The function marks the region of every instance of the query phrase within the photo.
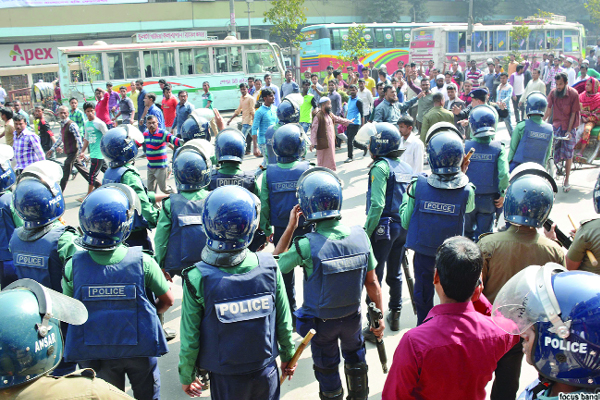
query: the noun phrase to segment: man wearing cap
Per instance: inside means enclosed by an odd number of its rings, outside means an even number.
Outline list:
[[[457,123],[459,123],[463,126],[467,126],[470,113],[473,108],[479,105],[486,104],[489,98],[489,94],[486,87],[472,90],[469,94],[469,96],[472,100],[470,105],[465,108],[461,110],[457,105],[453,107],[452,111],[457,118]],[[508,118],[509,113],[505,105],[498,105],[492,104],[497,113],[499,118]]]
[[[576,83],[576,78],[577,74],[572,66],[574,61],[573,58],[569,57],[565,60],[564,64],[566,68],[562,71],[566,73],[567,73],[568,79],[568,85],[571,86]]]
[[[443,74],[438,74],[436,77],[435,81],[435,85],[432,89],[431,91],[433,94],[438,93],[438,92],[443,94],[445,102],[446,101],[450,100],[449,99],[447,92],[447,85],[445,81],[445,78]]]

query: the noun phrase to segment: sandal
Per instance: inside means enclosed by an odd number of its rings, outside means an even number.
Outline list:
[[[571,189],[571,185],[570,184],[566,184],[566,186],[563,181],[563,191],[564,193],[568,193]]]
[[[75,200],[81,203],[84,201],[85,197],[79,197],[81,198],[78,198]]]

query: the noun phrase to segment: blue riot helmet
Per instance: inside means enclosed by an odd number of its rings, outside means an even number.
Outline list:
[[[293,101],[285,97],[277,108],[277,115],[278,119],[281,124],[295,123],[299,123],[300,111],[298,105]]]
[[[80,246],[89,250],[113,250],[129,237],[134,221],[135,212],[141,217],[141,204],[138,196],[132,188],[126,185],[117,183],[106,184],[95,190],[86,197],[82,203],[79,212],[79,220],[83,236],[75,241]]]
[[[246,142],[244,135],[239,130],[232,128],[228,128],[221,131],[216,137],[215,150],[216,158],[218,162],[227,161],[231,161],[242,162],[245,154]]]
[[[2,193],[14,185],[16,181],[16,176],[12,168],[10,160],[14,157],[14,152],[12,146],[1,144],[0,147],[0,193]]]
[[[594,206],[596,213],[600,213],[600,173],[599,175],[596,182],[593,193],[593,198]]]
[[[369,139],[369,150],[374,157],[384,157],[390,153],[394,152],[402,152],[406,149],[402,145],[403,143],[402,138],[398,129],[395,125],[385,122],[380,122],[375,124],[376,134]],[[396,157],[402,155],[399,153]]]
[[[185,141],[196,139],[203,139],[210,140],[211,136],[210,131],[210,125],[209,120],[199,115],[192,113],[184,122],[178,135]]]
[[[483,137],[495,135],[496,131],[497,118],[496,113],[492,107],[486,104],[485,104],[474,107],[470,112],[469,117],[469,123],[474,137]]]
[[[18,178],[16,187],[13,192],[13,205],[17,213],[22,219],[24,224],[24,228],[29,229],[42,227],[52,223],[62,216],[65,211],[65,205],[63,195],[59,183],[62,177],[62,169],[60,165],[50,160],[42,160],[34,163],[25,168]]]
[[[61,361],[64,349],[60,325],[60,321],[75,325],[81,325],[87,320],[88,314],[84,305],[79,301],[45,287],[31,279],[20,279],[9,285],[0,292],[0,367],[0,390],[33,381],[53,370]]]
[[[438,122],[432,126],[427,134],[426,149],[430,166],[434,174],[449,175],[461,172],[461,166],[463,162],[464,154],[464,146],[461,135],[458,130],[453,124],[446,122]]]
[[[500,327],[508,333],[519,335],[528,331],[533,341],[530,354],[526,355],[540,374],[549,380],[573,386],[593,388],[600,386],[600,276],[589,272],[579,271],[568,271],[563,267],[555,263],[548,263],[543,267],[535,265],[526,268],[511,278],[502,288],[495,299],[492,312],[492,319]]]
[[[259,224],[260,208],[260,200],[253,194],[245,188],[235,185],[225,185],[214,190],[205,198],[202,220],[203,227],[207,237],[207,241],[202,253],[202,260],[212,265],[238,265],[245,257],[247,248],[252,241]]]
[[[273,149],[277,157],[277,162],[282,163],[288,163],[296,161],[302,157],[305,153],[306,145],[304,132],[301,126],[295,123],[280,126],[275,132],[273,138]]]
[[[343,197],[341,180],[334,172],[327,168],[321,167],[314,167],[305,171],[298,180],[297,187],[297,195],[302,212],[306,220],[311,222],[333,218],[340,218]]]
[[[514,169],[510,176],[508,188],[506,192],[504,204],[504,216],[506,221],[519,225],[523,225],[537,228],[541,227],[550,214],[554,200],[554,196],[558,189],[556,183],[552,177],[547,173],[543,167],[536,163],[530,162],[519,165]]]
[[[526,99],[525,111],[527,116],[534,115],[538,115],[542,116],[545,114],[548,104],[546,96],[540,92],[535,91],[529,94]]]
[[[207,186],[210,182],[210,173],[212,166],[210,158],[206,153],[204,149],[204,143],[209,143],[201,139],[194,139],[184,144],[176,153],[173,160],[173,172],[178,191],[194,191]],[[220,136],[226,132],[224,132],[219,135]]]
[[[109,130],[101,138],[100,148],[103,155],[107,160],[110,168],[115,168],[121,166],[136,158],[138,151],[138,146],[145,141],[142,133],[137,128],[127,124]]]

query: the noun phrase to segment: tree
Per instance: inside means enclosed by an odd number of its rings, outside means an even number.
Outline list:
[[[341,61],[351,62],[355,59],[363,58],[370,50],[364,37],[365,25],[349,26],[347,39],[343,39],[341,52],[338,57]]]
[[[72,62],[79,62],[79,70],[72,71],[73,77],[77,77],[77,80],[81,79],[81,81],[88,81],[91,88],[93,94],[94,92],[93,82],[96,77],[100,75],[101,71],[95,67],[100,65],[100,61],[97,55],[82,55]]]
[[[515,23],[513,27],[509,33],[511,40],[511,48],[514,52],[519,50],[519,46],[522,41],[527,41],[531,30],[528,26],[523,23],[523,19],[524,18],[520,17],[515,18]]]
[[[300,32],[301,27],[306,24],[307,19],[305,13],[307,9],[304,5],[304,0],[272,0],[270,9],[263,14],[264,17],[263,22],[267,22],[272,25],[271,32],[275,36],[279,37],[285,46],[289,47],[289,56],[293,59],[291,50],[300,48],[300,43],[305,36]]]
[[[589,12],[591,19],[592,22],[598,25],[600,25],[600,0],[587,0],[585,4],[584,2],[585,9]]]
[[[496,8],[498,4],[498,0],[478,0],[473,2],[473,17],[475,22],[482,22],[488,19],[492,19],[494,17]]]
[[[398,22],[403,14],[401,5],[399,0],[372,0],[366,8],[363,19],[364,21],[369,23],[374,22],[387,23]]]
[[[429,12],[426,6],[425,1],[421,0],[408,0],[410,6],[408,14],[410,15],[412,22],[425,22],[429,16]]]

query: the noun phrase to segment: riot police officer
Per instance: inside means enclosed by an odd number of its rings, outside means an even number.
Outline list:
[[[18,400],[23,399],[81,399],[92,394],[98,398],[110,400],[131,399],[128,395],[95,376],[94,370],[88,369],[80,370],[63,377],[55,377],[49,375],[61,359],[63,351],[63,339],[60,327],[61,322],[73,325],[81,325],[87,320],[88,312],[82,303],[43,286],[31,279],[21,279],[13,283],[0,292],[0,359],[0,397],[4,399]]]
[[[404,193],[413,176],[413,169],[399,158],[404,151],[400,134],[396,126],[385,122],[376,123],[376,134],[370,138],[369,149],[374,162],[369,172],[368,187],[366,199],[367,218],[364,228],[370,239],[374,255],[377,261],[376,273],[380,284],[383,279],[384,269],[387,265],[386,282],[390,289],[389,313],[386,320],[392,331],[398,331],[400,314],[402,306],[402,278],[401,263],[403,256],[403,249],[406,239],[406,231],[401,227],[400,207]],[[374,336],[367,327],[364,333],[365,339],[374,341]],[[371,300],[367,298],[367,305]]]
[[[201,252],[206,241],[200,218],[202,211],[202,201],[208,194],[207,188],[210,178],[211,161],[202,149],[201,139],[195,139],[188,142],[176,151],[173,161],[173,172],[178,193],[171,194],[168,199],[163,200],[162,211],[159,215],[154,240],[156,252],[155,259],[162,269],[171,276],[176,275],[181,275],[181,271],[201,260]]]
[[[274,135],[276,130],[282,126],[292,123],[295,124],[299,123],[300,113],[299,107],[296,102],[288,98],[284,98],[277,108],[277,114],[278,122],[274,125],[270,126],[265,133],[266,146],[268,159],[267,160],[267,164],[277,164],[277,156],[274,151]]]
[[[426,148],[428,159],[432,174],[427,177],[421,175],[413,179],[401,206],[400,211],[402,226],[407,231],[406,247],[414,251],[414,270],[415,276],[414,295],[417,311],[417,324],[421,324],[433,306],[434,289],[433,280],[436,250],[446,238],[464,234],[465,214],[474,210],[474,187],[465,173],[469,164],[465,159],[463,143],[459,132],[453,124],[445,122],[438,122],[429,129]]]
[[[181,138],[185,141],[196,139],[204,139],[210,142],[211,137],[210,128],[210,123],[207,119],[200,115],[196,112],[192,112],[189,116],[184,122],[178,135]]]
[[[522,121],[518,123],[511,137],[510,149],[508,157],[511,172],[517,166],[526,162],[535,162],[545,167],[549,158],[552,153],[553,135],[553,129],[552,125],[542,120],[548,104],[545,96],[539,92],[533,92],[527,96],[525,109],[528,119]]]
[[[96,370],[98,376],[122,390],[125,386],[125,376],[128,376],[135,398],[152,400],[160,398],[160,375],[156,358],[169,351],[157,313],[163,313],[175,303],[168,284],[158,265],[150,255],[144,253],[141,246],[127,247],[124,243],[132,229],[135,214],[140,212],[140,202],[134,190],[123,184],[105,184],[88,195],[81,204],[78,217],[84,236],[77,239],[77,244],[84,249],[76,253],[65,265],[63,283],[64,294],[82,301],[89,312],[89,319],[81,326],[70,327],[65,344],[65,359]],[[154,305],[146,295],[147,290],[157,297]]]
[[[184,281],[181,321],[181,344],[179,356],[179,374],[183,389],[189,396],[200,396],[201,389],[195,373],[196,366],[210,371],[211,399],[220,400],[279,399],[279,379],[275,360],[279,354],[281,358],[281,368],[289,375],[293,374],[293,366],[287,366],[294,353],[290,310],[283,287],[283,280],[276,262],[271,254],[253,253],[248,248],[258,224],[260,205],[258,198],[247,190],[234,184],[217,188],[206,197],[202,216],[202,223],[208,240],[202,252],[202,261],[183,271]]]
[[[470,160],[471,164],[466,173],[470,181],[475,187],[475,209],[466,215],[465,228],[465,235],[476,242],[482,233],[492,232],[496,208],[501,209],[503,204],[505,191],[508,185],[508,167],[507,154],[502,141],[493,141],[497,124],[496,113],[489,105],[481,105],[472,109],[469,116],[472,139],[465,142],[465,151],[469,151],[472,147],[475,151]]]
[[[309,161],[301,161],[301,157],[305,154],[306,148],[305,136],[302,128],[299,124],[291,123],[283,126],[276,130],[274,136],[274,150],[277,156],[277,164],[268,166],[262,178],[262,184],[260,192],[261,205],[260,224],[260,229],[268,236],[272,235],[272,242],[276,246],[288,224],[290,210],[299,202],[296,196],[296,184],[301,175],[310,167]],[[283,275],[290,306],[292,312],[296,310],[294,284],[294,270]],[[301,219],[300,227],[295,231],[295,236],[301,235],[308,232],[308,228],[302,226],[304,221]]]
[[[484,256],[484,263],[482,275],[484,287],[483,294],[493,303],[500,290],[510,278],[530,265],[541,265],[552,262],[564,265],[564,254],[559,244],[538,233],[536,229],[541,227],[549,215],[552,208],[557,187],[555,181],[538,163],[526,163],[516,168],[511,174],[504,204],[504,219],[511,224],[506,231],[481,235],[478,244]],[[498,362],[491,394],[491,400],[515,398],[519,385],[519,377],[523,353],[520,342],[506,353]]]
[[[598,362],[600,343],[600,324],[597,316],[600,291],[600,279],[598,275],[582,271],[566,271],[560,264],[548,263],[542,267],[538,265],[529,266],[510,279],[498,294],[494,303],[492,318],[494,322],[508,333],[521,336],[526,360],[530,364],[538,371],[539,377],[520,394],[519,400],[546,399],[559,399],[559,393],[576,395],[586,393],[597,393],[600,386],[600,379],[598,373]],[[514,304],[527,304],[528,306],[515,310]]]
[[[17,279],[14,266],[12,255],[9,249],[9,242],[15,229],[22,226],[23,222],[16,212],[12,203],[12,193],[11,189],[16,181],[16,177],[11,165],[10,161],[14,156],[14,152],[12,147],[7,145],[0,145],[0,212],[2,224],[0,230],[0,287],[5,287]]]
[[[72,227],[64,225],[59,219],[65,211],[65,205],[63,195],[59,183],[62,176],[62,169],[59,164],[45,160],[36,162],[25,168],[19,177],[13,195],[13,204],[16,211],[22,219],[24,223],[23,227],[16,229],[10,239],[9,246],[18,278],[30,278],[58,292],[62,292],[61,284],[63,265],[77,250],[74,244],[74,239],[78,236],[76,230]]]
[[[110,130],[101,137],[101,151],[109,166],[103,177],[103,184],[114,183],[121,183],[134,189],[141,203],[141,215],[135,214],[131,234],[126,238],[126,243],[131,246],[143,246],[145,250],[152,251],[152,244],[148,236],[148,229],[155,229],[159,212],[153,203],[158,202],[169,195],[157,195],[153,192],[148,192],[137,169],[132,165],[138,153],[138,139],[131,136],[129,131],[121,127]]]
[[[382,302],[381,289],[375,272],[376,262],[368,237],[361,226],[347,227],[341,224],[342,189],[341,182],[335,173],[327,168],[317,167],[305,171],[297,182],[299,203],[290,214],[289,223],[273,254],[280,254],[278,264],[283,274],[300,265],[304,268],[304,303],[297,313],[297,331],[303,336],[312,328],[318,333],[312,338],[311,346],[315,375],[319,383],[321,399],[343,399],[343,391],[338,369],[340,358],[339,339],[345,363],[345,374],[349,393],[347,399],[354,400],[366,400],[368,396],[368,381],[364,342],[361,332],[360,304],[363,285],[380,310]],[[315,231],[296,238],[293,247],[287,252],[299,220],[300,210],[306,220],[315,224]],[[379,328],[373,334],[382,338],[384,326],[382,319]]]

